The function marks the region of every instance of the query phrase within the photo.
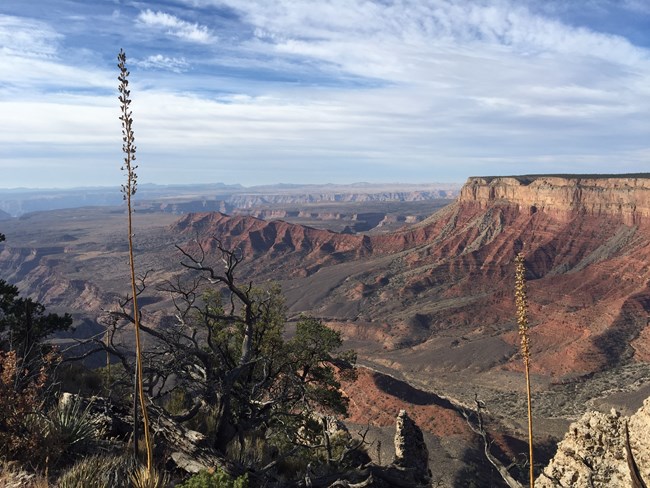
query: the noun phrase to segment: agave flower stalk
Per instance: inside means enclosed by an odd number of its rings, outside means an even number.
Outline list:
[[[515,272],[515,297],[517,313],[518,332],[521,340],[521,352],[525,369],[527,400],[528,433],[529,441],[529,473],[530,487],[534,488],[533,433],[532,418],[531,395],[529,368],[530,362],[530,349],[528,313],[527,293],[524,258],[521,252],[517,254],[515,261],[516,265]]]
[[[149,431],[149,421],[145,401],[142,370],[142,352],[140,336],[140,315],[137,300],[137,292],[134,261],[132,221],[133,210],[131,200],[137,189],[137,177],[136,170],[138,166],[134,164],[136,149],[134,138],[132,112],[129,107],[131,102],[128,81],[129,72],[126,67],[126,53],[121,49],[118,55],[119,81],[119,98],[121,109],[122,136],[124,157],[124,163],[120,169],[126,173],[127,182],[121,186],[123,197],[127,204],[128,224],[128,236],[132,297],[136,347],[136,384],[143,418],[144,434],[147,456],[147,470],[152,471],[152,449]],[[134,443],[137,447],[137,436],[134,436]],[[136,423],[134,410],[134,425]]]

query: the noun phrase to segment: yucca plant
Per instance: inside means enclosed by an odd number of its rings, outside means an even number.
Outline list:
[[[131,201],[137,190],[137,175],[136,170],[138,166],[134,164],[136,149],[134,143],[133,120],[130,108],[131,103],[128,77],[130,73],[126,67],[126,53],[121,49],[118,55],[119,81],[119,98],[121,109],[122,136],[124,157],[124,163],[120,169],[126,172],[127,182],[120,187],[127,205],[128,225],[128,237],[132,298],[136,348],[136,378],[137,396],[140,400],[140,406],[142,411],[145,441],[147,456],[147,469],[152,470],[152,449],[149,431],[149,423],[144,393],[142,367],[142,350],[140,336],[140,315],[137,300],[137,292],[134,259],[132,220],[133,210]],[[137,439],[136,414],[134,408],[134,443]]]
[[[92,403],[90,403],[84,408],[80,397],[75,395],[70,395],[63,403],[58,405],[50,411],[45,420],[45,435],[46,441],[61,447],[63,453],[77,452],[89,443],[101,437],[102,429],[96,417],[93,416],[91,412]]]
[[[529,449],[529,479],[530,487],[534,488],[534,468],[533,445],[532,407],[531,398],[531,392],[529,368],[530,362],[530,347],[528,313],[527,292],[525,273],[524,255],[521,252],[517,254],[515,261],[516,265],[515,274],[515,295],[517,314],[518,331],[521,341],[521,352],[524,364],[526,384]]]

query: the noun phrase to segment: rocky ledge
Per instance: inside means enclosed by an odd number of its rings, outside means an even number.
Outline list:
[[[589,488],[607,488],[620,487],[645,488],[650,480],[650,397],[637,412],[629,418],[621,415],[614,410],[609,414],[594,412],[588,412],[579,420],[571,425],[568,432],[558,446],[558,451],[535,484],[540,488],[558,488],[562,487]]]
[[[574,216],[576,211],[592,215],[611,215],[620,216],[627,224],[636,224],[650,217],[650,173],[643,174],[597,175],[541,175],[498,177],[470,177],[462,189],[459,200],[462,203],[474,203],[484,207],[498,203],[516,205],[519,209],[533,213],[540,211]]]

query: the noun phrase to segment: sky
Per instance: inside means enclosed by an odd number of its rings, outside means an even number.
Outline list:
[[[650,171],[650,0],[175,0],[155,1],[105,0],[1,0],[0,5],[0,188],[35,187],[118,186],[123,181],[116,56],[124,48],[129,69],[139,181],[157,184],[222,182],[232,184],[392,182],[463,182],[468,176],[546,173],[614,173]]]

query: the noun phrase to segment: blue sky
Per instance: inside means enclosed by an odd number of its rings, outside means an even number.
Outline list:
[[[650,171],[650,0],[170,0],[157,2],[112,0],[1,0],[0,15],[0,187],[66,187],[88,185],[119,185],[122,180],[116,54],[124,47],[130,71],[140,181],[158,183],[313,183],[465,181],[466,176],[556,172],[597,173]]]

